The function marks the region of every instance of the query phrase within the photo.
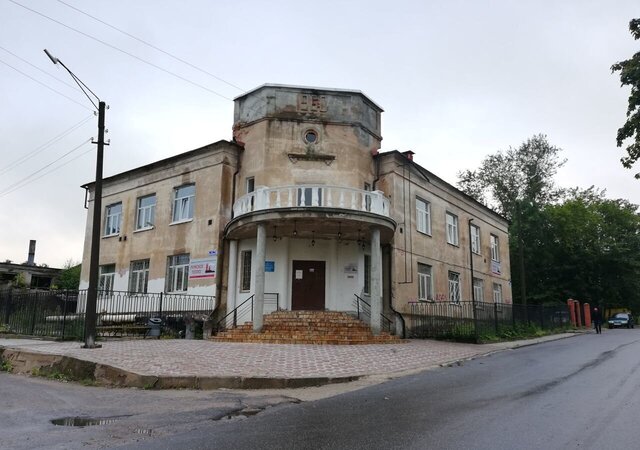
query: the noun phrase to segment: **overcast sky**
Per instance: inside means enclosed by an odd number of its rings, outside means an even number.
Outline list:
[[[559,185],[606,188],[608,196],[640,203],[640,182],[619,161],[624,152],[615,145],[616,130],[624,123],[628,91],[610,71],[610,66],[640,50],[628,31],[628,20],[640,16],[639,1],[538,0],[532,1],[302,1],[126,0],[95,1],[59,0],[0,0],[0,260],[26,261],[29,239],[37,239],[36,263],[59,267],[68,259],[81,260],[86,220],[82,185],[95,179],[95,146],[86,142],[97,135],[97,122],[88,99],[74,87],[69,75],[46,58],[44,47],[61,60],[109,106],[106,117],[110,145],[105,152],[105,177],[223,139],[231,139],[234,97],[265,82],[361,90],[385,109],[382,118],[383,150],[414,150],[416,162],[455,185],[459,169],[475,168],[487,154],[518,145],[536,133],[545,133],[569,161],[556,178]],[[195,66],[186,65],[67,6],[83,11]]]

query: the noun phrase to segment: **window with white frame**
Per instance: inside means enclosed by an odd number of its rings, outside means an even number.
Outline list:
[[[482,279],[474,278],[473,281],[473,289],[474,297],[476,304],[477,308],[482,308],[484,301],[484,282]]]
[[[181,254],[179,255],[173,255],[168,257],[167,268],[166,291],[169,292],[182,292],[187,291],[188,285],[190,254]]]
[[[475,225],[471,225],[470,227],[471,239],[471,246],[472,252],[476,254],[480,254],[481,248],[480,233],[480,229],[479,227]]]
[[[458,238],[458,218],[456,215],[446,212],[446,225],[447,243],[457,246],[459,241]]]
[[[112,292],[114,284],[115,276],[115,264],[110,264],[106,265],[101,265],[99,268],[99,272],[98,289],[100,292],[100,294],[108,294]]]
[[[371,256],[366,254],[364,256],[364,282],[363,293],[369,295],[371,294]]]
[[[252,253],[249,249],[241,252],[241,278],[240,291],[250,291],[251,285],[251,275]]]
[[[430,235],[431,235],[431,218],[430,203],[420,198],[416,198],[416,223],[417,231]]]
[[[501,310],[502,308],[503,301],[502,292],[502,285],[494,282],[493,287],[493,300],[496,305],[496,309]]]
[[[109,236],[116,235],[120,233],[121,220],[122,212],[122,203],[120,202],[106,206],[105,215],[105,223],[104,236]]]
[[[500,262],[500,258],[499,241],[498,237],[492,234],[491,233],[490,237],[491,257],[492,261]]]
[[[454,304],[460,304],[461,295],[460,290],[460,274],[455,272],[449,271],[448,273],[449,295],[449,301]]]
[[[129,283],[129,291],[132,293],[147,293],[148,282],[149,272],[149,258],[144,260],[134,261],[131,262],[130,270]]]
[[[173,215],[172,220],[174,222],[186,221],[192,219],[194,215],[195,193],[195,184],[189,184],[174,189]]]
[[[424,264],[418,263],[418,300],[425,301],[434,301],[434,293],[432,267],[428,265]]]
[[[247,177],[246,180],[246,193],[249,193],[254,192],[255,188],[255,178],[253,177]]]
[[[136,230],[140,230],[154,227],[155,222],[156,194],[152,194],[150,195],[144,196],[137,199]]]

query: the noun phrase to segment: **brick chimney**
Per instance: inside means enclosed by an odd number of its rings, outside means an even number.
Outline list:
[[[413,151],[409,150],[401,153],[405,156],[405,157],[411,161],[413,161],[413,156],[415,153]]]

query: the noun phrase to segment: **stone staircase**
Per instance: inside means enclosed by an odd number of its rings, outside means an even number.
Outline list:
[[[265,316],[262,331],[258,333],[254,333],[250,322],[217,334],[211,340],[221,342],[237,342],[283,344],[305,344],[340,345],[399,343],[404,342],[398,337],[385,332],[375,337],[372,333],[368,325],[346,313],[333,311],[277,311]]]

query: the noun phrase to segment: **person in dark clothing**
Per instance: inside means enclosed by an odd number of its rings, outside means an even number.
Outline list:
[[[597,334],[601,334],[602,330],[602,315],[600,310],[598,307],[594,307],[592,315],[592,318],[596,332]]]

